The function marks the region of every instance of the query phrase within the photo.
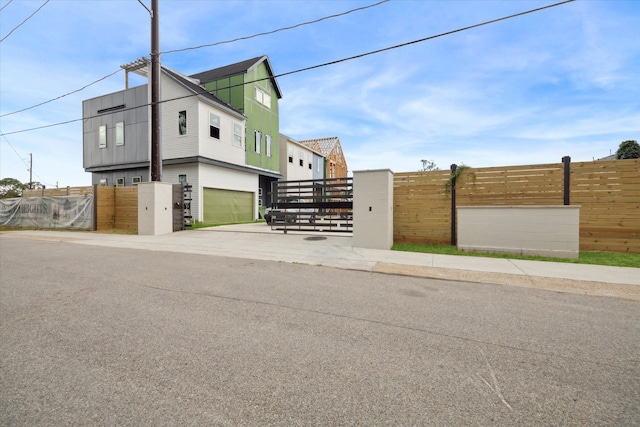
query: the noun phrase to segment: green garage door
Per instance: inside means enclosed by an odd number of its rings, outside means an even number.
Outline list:
[[[204,188],[204,197],[203,214],[205,223],[212,223],[216,224],[253,221],[254,203],[254,193],[248,192],[225,190],[209,188]]]

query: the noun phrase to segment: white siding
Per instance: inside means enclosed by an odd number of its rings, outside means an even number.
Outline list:
[[[190,96],[172,101],[165,102],[161,104],[162,126],[162,158],[167,159],[190,157],[198,155],[198,122],[199,118],[198,109],[199,100],[194,96]],[[179,98],[189,94],[189,92],[169,77],[163,74],[162,79],[161,97],[164,100]],[[178,113],[183,110],[187,112],[187,135],[179,135],[178,126]]]
[[[203,102],[200,102],[199,109],[199,131],[201,136],[199,140],[199,155],[205,157],[239,165],[245,165],[244,134],[245,123],[243,119],[238,119],[223,111]],[[209,118],[211,113],[220,117],[220,139],[210,137]],[[242,128],[242,142],[241,146],[234,146],[234,123],[240,124]]]
[[[197,163],[191,164],[166,166],[163,168],[162,181],[174,184],[179,183],[179,175],[187,174],[187,182],[192,185],[192,215],[194,220],[200,221],[202,217],[202,202],[201,194],[197,190],[199,187],[199,173]]]
[[[296,144],[288,141],[287,146],[293,148],[293,163],[289,163],[287,157],[286,162],[287,167],[286,170],[286,180],[309,180],[313,179],[313,169],[309,169],[308,165],[309,161],[308,160],[311,156],[313,152],[309,149],[299,144]],[[302,153],[303,166],[300,166],[300,156]]]

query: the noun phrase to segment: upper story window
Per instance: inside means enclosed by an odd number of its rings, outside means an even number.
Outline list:
[[[220,117],[212,113],[210,113],[210,137],[217,139],[220,139]]]
[[[266,107],[270,109],[271,107],[271,96],[266,92],[256,86],[255,89],[255,99],[260,103]]]
[[[116,146],[123,146],[125,142],[124,133],[125,128],[124,126],[124,122],[117,122],[115,127],[116,139]]]
[[[272,156],[272,140],[270,135],[265,135],[266,154],[268,158]]]
[[[262,135],[260,131],[255,131],[255,152],[259,154],[261,153],[261,143]]]
[[[234,123],[234,128],[233,145],[235,146],[242,147],[242,127],[240,124]]]
[[[120,187],[125,185],[125,178],[123,177],[119,178],[116,178],[116,186]]]
[[[294,151],[293,147],[289,147],[288,150],[288,161],[289,163],[293,163]]]
[[[299,153],[299,164],[300,166],[304,166],[304,159],[305,155],[304,151],[300,150]]]
[[[142,177],[140,176],[135,176],[133,177],[132,178],[132,184],[137,184],[141,182]]]
[[[178,125],[179,135],[186,135],[187,133],[187,114],[186,110],[184,111],[180,111],[178,114]]]
[[[187,175],[185,174],[179,174],[178,177],[178,182],[181,183],[187,183]]]
[[[107,129],[106,125],[102,125],[100,126],[99,127],[98,134],[98,138],[99,148],[106,148],[107,146]]]

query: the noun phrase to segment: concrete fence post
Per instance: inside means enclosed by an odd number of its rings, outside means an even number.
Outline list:
[[[387,168],[382,170],[374,170],[354,171],[353,176],[353,247],[389,250],[393,244],[393,172]]]

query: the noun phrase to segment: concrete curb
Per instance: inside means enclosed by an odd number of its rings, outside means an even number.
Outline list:
[[[587,295],[612,297],[640,301],[640,286],[587,281],[559,278],[487,272],[407,265],[378,262],[374,268],[374,272],[407,276],[461,281],[488,284],[512,286]]]

